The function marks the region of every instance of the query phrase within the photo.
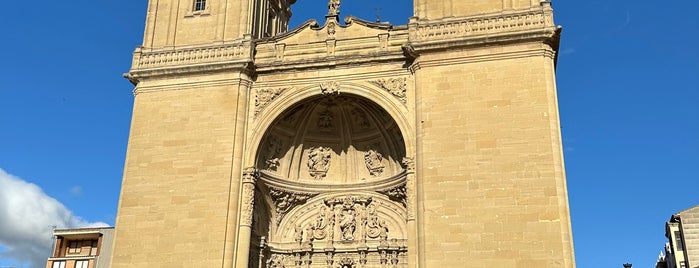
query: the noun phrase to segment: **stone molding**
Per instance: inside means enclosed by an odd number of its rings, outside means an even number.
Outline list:
[[[216,62],[231,61],[249,59],[251,55],[251,46],[250,42],[242,42],[238,43],[180,48],[170,48],[148,49],[140,47],[135,50],[132,65],[132,70],[138,70],[158,68],[163,67]]]
[[[414,42],[456,39],[466,37],[484,35],[490,35],[511,32],[520,32],[529,30],[555,27],[553,20],[553,11],[550,6],[550,3],[542,3],[542,7],[532,9],[511,11],[500,13],[437,21],[433,22],[423,23],[419,20],[411,25],[410,40]]]
[[[556,51],[558,47],[558,41],[561,27],[554,24],[553,17],[553,11],[549,2],[542,2],[540,7],[522,10],[507,11],[500,13],[432,21],[422,21],[418,19],[412,20],[409,25],[410,30],[409,37],[410,42],[402,48],[407,58],[416,59],[420,54],[425,52],[476,46],[482,46],[486,44],[497,44],[518,43],[532,41],[543,42],[551,46]]]

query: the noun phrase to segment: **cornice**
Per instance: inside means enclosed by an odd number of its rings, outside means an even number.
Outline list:
[[[426,52],[459,48],[488,45],[493,44],[527,42],[534,40],[550,43],[560,31],[560,26],[556,26],[553,22],[553,11],[548,2],[542,2],[542,6],[530,9],[507,11],[499,13],[457,18],[451,18],[434,21],[414,19],[409,25],[409,42],[404,49],[406,55],[415,58],[421,54]]]
[[[366,182],[346,184],[337,185],[335,184],[327,184],[309,183],[297,181],[292,181],[277,177],[272,173],[262,170],[264,171],[260,171],[260,180],[265,183],[268,187],[272,187],[278,189],[284,189],[287,191],[302,194],[309,194],[339,192],[368,191],[385,191],[405,185],[406,172],[404,171],[396,175]]]

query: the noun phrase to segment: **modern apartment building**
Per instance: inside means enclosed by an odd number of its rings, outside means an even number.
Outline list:
[[[54,248],[52,256],[48,258],[46,268],[94,268],[109,267],[109,262],[111,258],[112,245],[114,229],[112,226],[105,228],[60,229],[54,230]]]

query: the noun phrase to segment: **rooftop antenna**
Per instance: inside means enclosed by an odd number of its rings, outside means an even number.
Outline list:
[[[376,15],[376,23],[380,23],[381,21],[380,13],[382,9],[382,7],[381,6],[377,6],[375,7]]]

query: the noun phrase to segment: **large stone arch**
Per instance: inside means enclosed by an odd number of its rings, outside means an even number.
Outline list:
[[[264,128],[264,132],[254,127],[250,132],[254,154],[248,160],[257,173],[250,251],[251,263],[266,263],[268,267],[288,267],[302,263],[311,267],[353,267],[344,265],[364,263],[371,267],[389,263],[407,267],[409,203],[407,192],[408,171],[403,163],[408,153],[405,136],[396,117],[406,110],[405,103],[359,84],[345,83],[323,84],[324,91],[318,88],[308,87],[279,100],[257,116],[256,127]],[[329,87],[345,89],[338,92],[333,90],[329,91]],[[383,102],[383,107],[373,100],[377,98]],[[386,106],[390,107],[394,115],[387,111]]]
[[[255,101],[251,102],[249,125],[244,161],[246,166],[254,166],[259,147],[266,132],[269,128],[282,114],[300,103],[323,96],[322,85],[327,83],[318,82],[297,88],[280,86],[275,88],[280,93],[262,109],[259,113],[255,112]],[[414,129],[413,124],[410,120],[411,110],[407,107],[412,103],[409,98],[399,99],[386,90],[368,82],[330,82],[339,86],[339,96],[357,96],[369,100],[382,109],[394,120],[400,131],[405,142],[407,156],[415,156]],[[410,77],[402,78],[408,89],[411,82]],[[257,94],[254,98],[261,98],[258,91],[268,89],[256,88]]]

